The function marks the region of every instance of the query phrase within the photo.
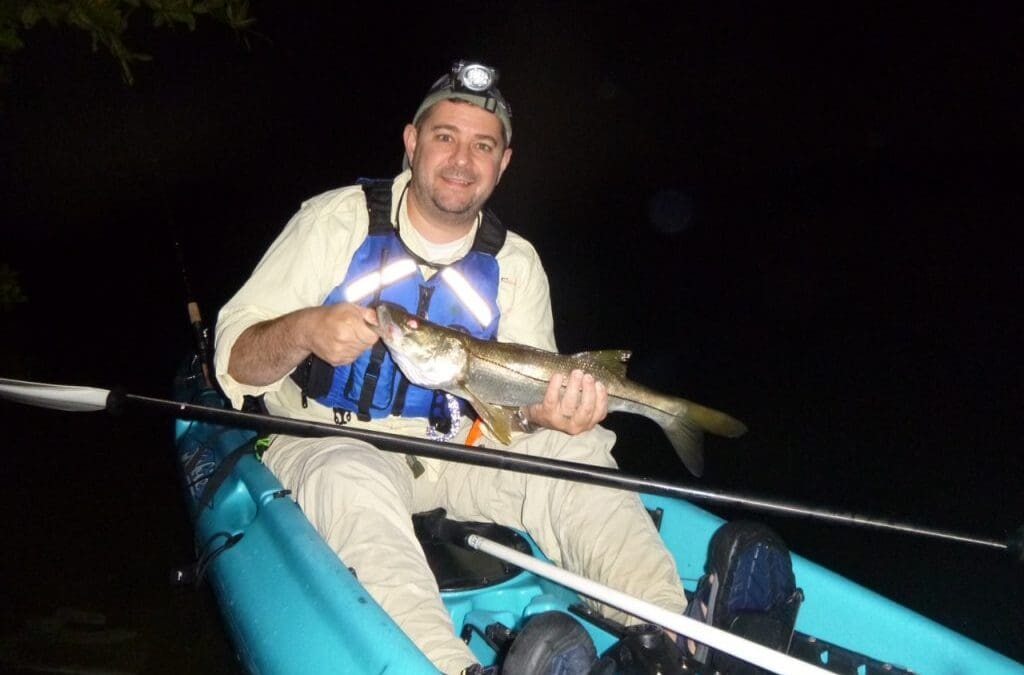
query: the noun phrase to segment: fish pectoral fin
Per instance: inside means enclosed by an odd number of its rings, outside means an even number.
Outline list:
[[[510,444],[512,433],[512,419],[515,409],[491,404],[483,401],[471,391],[467,389],[464,393],[468,401],[483,421],[491,430],[497,440],[506,445]]]
[[[618,350],[612,349],[608,350],[587,351],[574,354],[571,358],[582,365],[593,364],[599,368],[604,369],[619,377],[626,377],[627,365],[633,353],[629,350]]]

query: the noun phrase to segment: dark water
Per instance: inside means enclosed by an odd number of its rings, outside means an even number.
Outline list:
[[[148,38],[155,58],[130,89],[117,80],[116,67],[60,32],[40,27],[14,65],[0,124],[0,263],[12,267],[28,300],[0,313],[0,375],[167,395],[172,375],[190,342],[176,241],[183,245],[189,288],[211,322],[302,199],[362,176],[391,175],[401,150],[398,132],[450,55],[479,54],[502,65],[516,117],[515,158],[493,201],[501,218],[536,244],[549,273],[561,349],[632,347],[635,379],[729,411],[751,427],[742,440],[709,439],[705,486],[1001,539],[1024,523],[1021,452],[1024,323],[1019,307],[1024,278],[1014,246],[1022,203],[1018,18],[986,13],[790,11],[695,11],[685,20],[654,5],[623,20],[623,7],[547,5],[495,20],[492,5],[412,23],[386,10],[357,22],[350,7],[320,15],[267,1],[258,8],[263,35],[248,52],[214,29]],[[47,663],[144,673],[233,672],[234,660],[209,591],[170,588],[167,573],[192,558],[191,536],[165,420],[41,411],[0,403],[5,438],[0,652],[35,668]],[[998,551],[760,513],[800,553],[1024,662],[1024,572]],[[689,481],[658,430],[643,421],[611,418],[624,468],[661,479]],[[366,62],[394,43],[422,58]],[[439,49],[438,35],[461,37]],[[750,514],[709,507],[728,517]]]
[[[165,424],[148,420],[110,420],[103,412],[69,420],[40,410],[11,410],[5,407],[3,413],[17,431],[8,438],[23,452],[10,452],[4,473],[11,479],[3,497],[4,531],[8,533],[4,562],[3,655],[0,667],[4,672],[163,673],[227,673],[239,671],[209,589],[172,588],[169,582],[171,568],[192,561],[191,533],[176,479]]]

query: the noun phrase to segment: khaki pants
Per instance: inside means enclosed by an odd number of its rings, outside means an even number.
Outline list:
[[[630,492],[526,474],[421,458],[428,471],[415,479],[404,455],[382,452],[361,441],[345,439],[302,439],[278,436],[264,455],[264,463],[294,495],[307,517],[347,566],[353,567],[365,588],[437,667],[447,673],[457,673],[477,660],[467,646],[458,638],[412,526],[410,514],[441,507],[454,519],[492,522],[528,532],[548,558],[561,567],[679,613],[687,605],[675,565],[638,497]],[[616,439],[613,433],[601,427],[577,436],[545,430],[515,438],[509,449],[524,454],[610,467],[616,466],[609,450]],[[636,621],[608,607],[598,607],[607,616],[632,624]]]

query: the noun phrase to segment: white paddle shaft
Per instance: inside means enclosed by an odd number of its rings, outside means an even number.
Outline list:
[[[89,387],[42,383],[0,378],[0,398],[6,398],[17,402],[35,406],[73,412],[102,410],[106,408],[109,390]]]
[[[828,671],[746,639],[618,591],[477,535],[468,535],[467,545],[572,589],[582,594],[617,608],[629,614],[659,625],[681,635],[781,675],[830,675]]]

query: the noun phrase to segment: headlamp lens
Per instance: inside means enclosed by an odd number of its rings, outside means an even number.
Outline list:
[[[471,91],[478,92],[482,92],[487,90],[493,86],[496,78],[496,74],[494,70],[481,64],[460,64],[456,76],[463,87]]]

